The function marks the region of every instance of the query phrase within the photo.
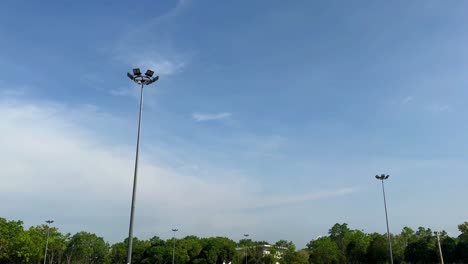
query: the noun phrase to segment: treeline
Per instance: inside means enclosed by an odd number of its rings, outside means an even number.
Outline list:
[[[328,236],[321,237],[309,242],[306,248],[298,250],[292,242],[281,240],[273,244],[263,241],[254,241],[247,239],[236,242],[228,238],[222,237],[201,238],[194,236],[188,236],[184,238],[163,240],[158,237],[154,237],[148,240],[134,239],[133,248],[133,263],[167,264],[172,263],[173,248],[175,243],[174,259],[176,264],[220,264],[224,263],[241,264],[245,263],[252,264],[292,263],[297,264],[322,263],[327,264],[338,263],[388,263],[389,255],[387,239],[386,235],[377,233],[367,234],[360,230],[351,230],[347,224],[335,224],[329,231]],[[126,263],[127,245],[127,240],[111,245],[102,238],[94,234],[82,231],[73,235],[60,233],[56,228],[42,225],[24,229],[22,221],[9,221],[0,217],[0,264],[21,263],[29,263],[38,264],[43,263],[47,234],[49,230],[49,239],[47,255],[47,263],[53,264],[116,263]],[[398,234],[391,236],[395,263],[439,263],[437,238],[431,229],[420,227],[416,230],[406,227]],[[446,263],[468,263],[468,221],[458,226],[461,233],[458,237],[449,237],[445,231],[439,232],[443,256]]]

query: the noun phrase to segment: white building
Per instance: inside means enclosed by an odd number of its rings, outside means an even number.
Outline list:
[[[283,251],[287,249],[286,248],[274,246],[274,245],[265,244],[263,245],[258,245],[252,246],[254,247],[262,252],[262,256],[266,256],[271,254],[273,253],[275,254],[274,257],[277,261],[274,263],[279,264],[280,264],[279,261],[282,257]],[[252,247],[244,248],[246,247],[241,247],[235,249],[239,252],[245,251],[247,249],[251,249]],[[225,264],[231,264],[230,262],[228,263],[222,263]]]

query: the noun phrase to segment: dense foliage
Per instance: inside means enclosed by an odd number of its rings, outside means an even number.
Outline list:
[[[265,248],[267,242],[263,241],[242,240],[237,242],[225,237],[200,238],[195,236],[189,236],[174,241],[173,239],[163,240],[158,237],[154,237],[148,240],[134,239],[133,256],[133,263],[163,264],[172,262],[173,245],[175,241],[175,263],[200,264],[217,264],[226,263],[241,264],[246,263],[250,264],[263,263],[267,264],[278,263],[297,264],[320,263],[328,264],[337,263],[387,263],[389,258],[388,246],[386,235],[377,233],[367,234],[360,230],[351,230],[347,224],[335,224],[329,231],[329,235],[310,241],[305,249],[297,250],[294,244],[289,241],[281,240]],[[127,248],[127,240],[111,245],[101,237],[87,232],[79,232],[73,235],[60,233],[56,228],[51,227],[49,231],[49,240],[47,258],[47,263],[67,264],[98,263],[125,263]],[[0,217],[0,264],[23,263],[43,263],[45,245],[48,227],[44,225],[24,229],[22,221],[9,221]],[[431,229],[419,227],[416,231],[406,227],[400,233],[391,235],[395,263],[439,263],[439,259],[436,236]],[[468,263],[468,221],[458,226],[461,233],[457,238],[449,237],[445,231],[440,233],[441,245],[445,263]]]

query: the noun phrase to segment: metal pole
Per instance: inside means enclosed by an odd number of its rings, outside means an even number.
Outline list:
[[[172,254],[173,252],[172,257],[172,264],[176,263],[175,262],[175,236],[174,234],[173,241],[173,250]]]
[[[246,252],[245,250],[246,256],[245,255],[246,258],[246,264],[248,263],[248,259],[247,250],[247,246],[246,248]]]
[[[44,264],[46,264],[47,251],[48,247],[49,234],[50,228],[48,224],[47,228],[48,227],[47,231],[47,235],[46,244],[44,256]]]
[[[132,195],[131,210],[129,230],[128,245],[127,260],[127,264],[131,264],[132,253],[133,237],[133,225],[135,206],[136,191],[137,181],[138,163],[139,157],[140,132],[141,130],[142,108],[143,104],[143,92],[144,84],[141,85],[140,103],[139,116],[138,127],[137,144],[136,149],[135,166],[134,173],[133,190]]]
[[[439,235],[439,232],[436,232],[437,236],[438,246],[439,252],[441,263],[442,264],[444,264],[444,261],[441,247]]]
[[[392,245],[390,237],[389,225],[388,220],[387,210],[386,201],[384,185],[384,179],[381,179],[382,185],[383,194],[384,200],[385,214],[386,218],[387,232],[387,236],[389,245],[389,249],[390,255],[391,264],[393,264],[393,260]]]
[[[246,244],[245,252],[245,258],[246,264],[248,264],[248,251],[247,253],[248,244],[247,246]],[[246,239],[247,240],[247,237],[250,236],[248,234],[244,234],[244,236]],[[247,243],[249,241],[247,241],[246,242],[247,245]]]
[[[173,245],[172,260],[172,264],[176,263],[175,262],[175,242],[176,242],[175,238],[176,232],[179,230],[177,229],[172,229],[173,233],[174,231],[173,240]]]

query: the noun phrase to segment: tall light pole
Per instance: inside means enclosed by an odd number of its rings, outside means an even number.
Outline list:
[[[246,264],[248,263],[248,259],[247,248],[246,246],[245,253],[245,258]],[[247,239],[248,236],[249,238],[249,234],[244,234],[245,239]]]
[[[53,223],[55,221],[51,220],[46,220],[48,221],[44,221],[48,224],[47,227],[47,235],[46,244],[44,256],[44,264],[46,264],[47,251],[48,247],[49,233],[50,229],[49,225]]]
[[[146,71],[145,75],[142,75],[139,68],[133,69],[133,74],[127,73],[127,76],[137,84],[141,85],[140,98],[139,118],[138,125],[138,129],[136,151],[135,164],[134,173],[133,186],[131,208],[130,221],[129,228],[128,245],[127,260],[127,264],[131,264],[132,253],[133,237],[133,225],[135,205],[137,178],[138,167],[139,155],[140,135],[141,127],[142,109],[143,103],[143,90],[144,86],[156,82],[160,76],[152,77],[154,73],[151,69]]]
[[[391,240],[390,235],[388,219],[387,211],[386,200],[384,184],[384,180],[388,179],[389,177],[389,175],[381,174],[380,176],[378,175],[375,176],[376,179],[381,180],[383,194],[385,211],[386,222],[387,230],[387,237],[389,245],[390,261],[391,264],[393,264],[393,257]]]
[[[172,229],[173,233],[174,231],[173,238],[173,245],[172,260],[172,264],[176,263],[175,262],[175,245],[176,239],[175,241],[176,232],[179,230],[177,229]]]

